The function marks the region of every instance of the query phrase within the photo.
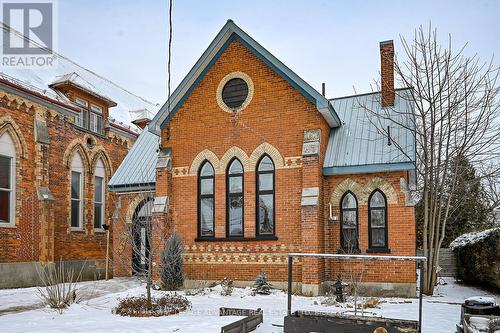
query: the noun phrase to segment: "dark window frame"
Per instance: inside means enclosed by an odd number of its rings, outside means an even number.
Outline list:
[[[360,253],[359,238],[359,207],[358,200],[355,194],[351,191],[346,191],[342,196],[340,200],[340,241],[341,239],[340,247],[344,252],[349,250],[345,242],[343,229],[344,219],[344,212],[350,211],[354,211],[356,214],[356,223],[355,227],[356,237],[356,246],[351,249],[355,253]],[[345,198],[348,194],[352,195],[355,201],[356,207],[354,208],[343,208],[343,202]]]
[[[270,155],[264,153],[257,162],[255,171],[256,175],[256,238],[274,238],[276,234],[276,194],[275,196],[276,190],[276,167],[274,162]],[[260,212],[259,199],[260,195],[268,195],[272,193],[273,201],[273,233],[260,234]],[[259,179],[261,174],[273,174],[273,190],[259,190]],[[273,165],[273,170],[265,171],[259,171],[259,167],[261,162],[266,156],[270,159]]]
[[[85,196],[84,187],[83,172],[79,172],[74,170],[71,170],[70,197],[71,201],[70,210],[70,228],[77,229],[79,230],[84,228],[84,194]],[[78,193],[79,197],[74,199],[73,194],[73,174],[78,174],[79,180],[79,189]],[[73,212],[73,201],[78,202],[78,222],[76,226],[73,225],[73,218],[72,220]]]
[[[242,162],[236,157],[235,157],[230,160],[226,172],[226,238],[240,238],[244,237],[245,232],[244,231],[244,211],[245,201],[244,188],[245,190],[244,181],[244,167]],[[241,197],[243,202],[242,209],[242,213],[241,226],[242,230],[241,234],[235,235],[230,235],[230,203],[232,197]],[[241,177],[242,187],[241,192],[231,193],[230,188],[230,178],[238,178]],[[236,160],[239,162],[242,167],[242,173],[234,174],[230,174],[230,169],[232,165]]]
[[[102,225],[106,223],[105,214],[105,178],[101,176],[94,176],[94,198],[93,202],[94,206],[94,229],[99,229],[99,230],[103,229]],[[101,201],[97,201],[96,198],[97,190],[96,192],[97,183],[97,179],[100,179],[101,183]],[[99,206],[100,208],[99,224],[100,225],[96,226],[96,207]]]
[[[14,205],[15,199],[13,193],[14,193],[15,179],[15,169],[16,167],[13,162],[14,158],[11,156],[4,155],[0,155],[3,158],[7,160],[8,171],[7,180],[8,178],[9,187],[5,188],[1,188],[0,191],[7,193],[8,201],[2,203],[6,205],[7,220],[0,220],[0,225],[9,225],[13,223],[12,219],[14,214],[13,215],[12,209]]]
[[[198,239],[210,239],[215,238],[215,178],[215,169],[210,161],[206,160],[201,163],[198,172],[198,182],[197,186],[198,188],[198,196],[197,200],[198,206]],[[213,232],[211,236],[202,235],[202,229],[201,221],[202,223],[201,205],[202,199],[206,198],[212,198],[212,212]],[[212,179],[212,194],[202,194],[201,189],[202,179]],[[208,162],[212,168],[213,172],[213,176],[201,176],[201,172],[203,168]]]
[[[387,198],[384,192],[378,188],[371,193],[368,199],[368,237],[369,241],[368,248],[367,252],[390,252],[389,248],[388,231],[388,207]],[[372,246],[372,227],[371,214],[372,210],[380,210],[384,211],[384,223],[385,245],[383,246]],[[381,194],[384,199],[384,203],[385,203],[384,207],[371,207],[371,200],[373,195],[378,192]],[[381,228],[374,228],[377,229],[383,229]]]

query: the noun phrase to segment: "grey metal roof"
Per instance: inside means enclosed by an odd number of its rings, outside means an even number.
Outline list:
[[[415,139],[412,131],[403,127],[413,125],[414,104],[411,100],[409,89],[397,89],[394,107],[382,108],[380,102],[380,92],[337,98],[331,100],[340,118],[343,122],[340,127],[331,129],[323,169],[324,175],[403,170],[413,169],[413,162],[415,158]],[[389,126],[392,144],[388,146],[387,126]]]
[[[109,183],[109,187],[111,191],[138,189],[151,189],[155,187],[155,170],[158,157],[158,150],[160,142],[160,137],[146,129],[140,135],[112,177]]]

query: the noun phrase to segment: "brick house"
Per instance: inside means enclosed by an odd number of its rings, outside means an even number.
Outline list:
[[[3,67],[0,72],[0,288],[31,286],[39,283],[36,267],[38,263],[63,260],[77,271],[84,265],[83,278],[94,278],[95,274],[102,274],[106,250],[106,234],[102,224],[110,224],[110,218],[114,210],[114,194],[107,191],[107,183],[140,133],[140,129],[131,123],[130,111],[146,115],[157,110],[155,105],[129,92],[112,82],[80,66],[59,54],[54,54],[55,67],[48,69],[23,69]],[[3,38],[26,38],[3,24],[2,28]]]
[[[153,206],[149,218],[153,231],[153,266],[158,267],[161,246],[172,231],[179,233],[184,243],[185,272],[188,285],[201,280],[219,280],[227,276],[242,285],[251,284],[261,271],[265,271],[274,285],[285,286],[288,252],[321,253],[359,253],[416,255],[414,208],[408,189],[413,180],[415,147],[411,132],[396,124],[409,124],[413,106],[408,89],[394,89],[393,59],[394,50],[392,41],[380,43],[382,92],[328,99],[309,85],[235,24],[229,20],[181,83],[140,136],[110,182],[110,189],[119,193],[119,217],[114,222],[114,276],[131,275],[134,262],[131,245],[122,240],[124,230],[137,222],[136,218],[145,205]],[[415,293],[415,264],[374,262],[365,265],[364,286],[379,288],[389,294],[410,295]],[[294,279],[303,293],[318,293],[322,284],[342,275],[347,263],[304,258],[295,264]]]

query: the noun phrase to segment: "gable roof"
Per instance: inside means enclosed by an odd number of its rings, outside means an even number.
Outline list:
[[[394,107],[382,108],[380,92],[336,98],[331,100],[343,122],[341,127],[331,129],[323,167],[323,174],[327,175],[378,172],[414,169],[414,165],[416,150],[414,134],[410,129],[415,125],[410,116],[414,111],[414,106],[408,88],[396,90]],[[386,127],[390,126],[391,145],[389,145]]]
[[[156,178],[156,165],[158,157],[158,149],[160,142],[160,137],[146,130],[141,132],[138,138],[108,183],[108,187],[113,191],[134,189],[135,190],[146,190],[155,188]]]
[[[315,104],[318,110],[327,122],[332,128],[340,126],[340,120],[333,106],[330,101],[302,79],[256,41],[240,28],[231,20],[228,20],[227,22],[213,40],[209,46],[195,64],[156,115],[149,125],[150,130],[159,135],[162,127],[168,122],[196,86],[201,79],[219,57],[228,45],[235,39],[243,44],[267,65],[289,82],[292,86],[299,90],[308,100]],[[171,111],[168,113],[169,105]]]
[[[0,81],[4,81],[15,85],[34,93],[38,94],[56,101],[71,108],[74,104],[65,96],[56,89],[54,89],[50,86],[66,81],[80,86],[92,94],[103,97],[111,102],[116,102],[117,106],[109,108],[110,116],[110,123],[118,126],[135,130],[136,126],[131,123],[133,119],[129,112],[134,110],[147,109],[152,113],[156,113],[158,109],[157,105],[129,91],[110,80],[88,69],[83,67],[62,55],[53,51],[52,56],[54,59],[55,66],[46,68],[23,68],[3,66],[0,69]],[[3,40],[10,38],[22,40],[26,40],[31,44],[37,47],[44,47],[3,23],[1,23],[1,31]]]

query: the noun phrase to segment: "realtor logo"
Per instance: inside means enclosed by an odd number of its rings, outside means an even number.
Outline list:
[[[12,1],[2,1],[1,4],[3,27],[2,36],[2,66],[31,67],[36,67],[53,66],[53,61],[52,55],[55,45],[55,3],[49,0],[43,1],[31,1],[27,2],[10,0]]]

